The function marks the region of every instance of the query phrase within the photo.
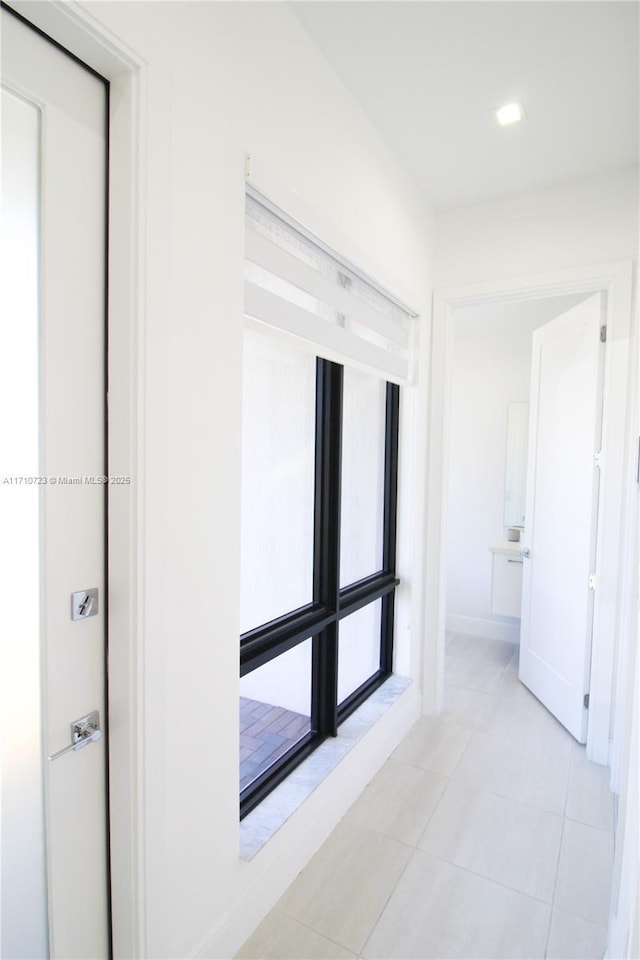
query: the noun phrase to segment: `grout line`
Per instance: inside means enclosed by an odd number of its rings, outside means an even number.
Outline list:
[[[549,944],[550,938],[551,928],[553,920],[554,907],[552,903],[549,915],[549,919],[548,923],[543,956],[545,960],[547,960],[549,948]]]
[[[394,843],[409,850],[409,855],[406,863],[398,875],[397,879],[385,899],[381,909],[372,923],[359,950],[355,951],[356,956],[362,955],[367,943],[398,886],[417,850],[416,847],[406,842],[374,830],[369,827],[364,827],[357,824],[348,824],[347,828],[352,831],[373,834],[384,837]],[[352,948],[330,937],[291,914],[281,907],[277,907],[281,912],[341,947],[353,953]],[[288,892],[308,866],[308,863],[290,885],[284,895]],[[332,837],[336,827],[324,842],[326,843]]]
[[[461,781],[455,781],[454,786],[467,792],[477,794],[496,797],[502,800],[506,800],[515,804],[557,819],[565,819],[562,813],[539,806],[529,801],[518,798],[505,793],[501,793],[495,790],[488,789],[465,783]],[[448,779],[453,780],[453,778]]]
[[[418,852],[418,848],[412,846],[411,853],[392,888],[388,895],[385,899],[381,909],[375,920],[371,926],[357,955],[363,955],[372,936],[386,909],[391,899],[395,893],[416,853]]]
[[[572,762],[570,762],[569,767],[566,786],[565,795],[565,800],[563,808],[563,816],[566,817],[567,815],[567,810],[569,795],[571,784],[571,776],[573,768]]]
[[[582,826],[597,830],[610,836],[615,839],[615,830],[598,826],[584,820],[580,820],[573,816],[569,816],[565,812],[564,819]]]
[[[556,906],[555,901],[556,895],[560,862],[562,855],[564,840],[566,819],[563,815],[561,833],[555,872],[552,896],[552,909],[550,914],[549,925],[548,929],[544,956],[547,957],[553,914],[553,910]]]
[[[553,906],[552,901],[539,897],[491,877],[454,862],[429,851],[418,848],[417,851],[440,862],[448,865],[467,874],[495,885],[541,904],[549,908],[551,913]]]
[[[600,923],[575,912],[564,907],[558,907],[554,905],[552,908],[562,914],[565,914],[584,923],[600,929],[606,931],[608,930],[608,924]],[[631,959],[635,960],[635,958]]]
[[[454,765],[450,775],[449,774],[449,779],[452,780],[455,774],[468,750],[470,750],[476,736],[477,730],[471,730],[471,735],[467,743],[464,748],[461,752],[457,760]],[[465,729],[471,729],[470,727]]]
[[[292,915],[277,905],[270,912],[269,916],[273,913],[279,913],[320,937],[350,953],[355,957],[359,956],[359,951],[355,951],[350,947],[330,936],[318,930],[310,924]]]
[[[428,817],[423,828],[420,832],[415,844],[414,845],[414,849],[419,850],[423,849],[418,846],[421,839],[424,835],[429,825],[443,802],[444,798],[448,791],[451,785],[451,777],[445,778],[447,782],[440,797],[436,803],[431,813]]]

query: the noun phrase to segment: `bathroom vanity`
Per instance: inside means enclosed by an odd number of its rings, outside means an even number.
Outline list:
[[[491,610],[494,614],[518,618],[521,616],[521,600],[523,561],[520,543],[506,540],[501,540],[491,546],[490,550],[493,556],[492,577]]]

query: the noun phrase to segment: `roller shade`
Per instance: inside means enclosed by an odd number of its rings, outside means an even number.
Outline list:
[[[415,316],[358,271],[296,225],[267,201],[252,192],[246,196],[245,313],[247,317],[293,335],[313,345],[318,355],[367,368],[392,382],[405,383],[409,380],[411,334]]]

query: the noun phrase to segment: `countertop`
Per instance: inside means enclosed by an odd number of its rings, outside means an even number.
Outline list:
[[[516,556],[520,557],[523,545],[522,541],[516,542],[503,539],[496,542],[489,547],[490,552],[497,554],[508,556]]]

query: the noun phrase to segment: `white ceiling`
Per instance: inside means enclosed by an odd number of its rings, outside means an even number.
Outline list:
[[[588,298],[591,294],[580,293],[574,294],[538,298],[514,302],[490,302],[467,307],[457,307],[454,312],[454,325],[455,337],[492,333],[497,334],[518,324],[532,331],[553,319]]]
[[[427,194],[434,207],[441,208],[614,171],[638,162],[638,3],[633,0],[532,0],[413,0],[358,0],[292,2],[292,9],[398,157]],[[523,101],[528,119],[511,127],[498,127],[493,112],[498,106],[514,100]]]

